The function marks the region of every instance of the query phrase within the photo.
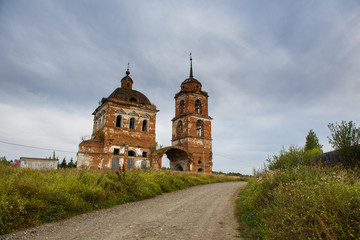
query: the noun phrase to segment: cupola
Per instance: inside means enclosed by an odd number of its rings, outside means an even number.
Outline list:
[[[129,63],[128,66],[126,73],[126,75],[123,79],[122,77],[121,84],[121,88],[132,89],[133,80],[132,79],[129,75],[130,75],[129,67]]]
[[[181,87],[181,91],[197,91],[197,90],[201,91],[202,86],[200,82],[193,77],[192,59],[192,56],[190,52],[190,74],[189,78],[188,78],[182,82]]]

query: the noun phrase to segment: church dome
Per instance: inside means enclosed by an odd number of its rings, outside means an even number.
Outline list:
[[[182,83],[182,85],[188,83],[192,83],[201,84],[198,80],[192,77],[185,79]]]
[[[126,101],[133,102],[145,105],[151,105],[151,103],[147,97],[142,93],[138,91],[127,88],[118,88],[107,98],[114,98]]]

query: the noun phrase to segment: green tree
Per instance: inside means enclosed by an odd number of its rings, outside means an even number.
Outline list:
[[[73,162],[73,158],[71,156],[71,159],[67,166],[69,168],[76,168],[76,164]]]
[[[10,164],[7,160],[5,156],[1,157],[0,158],[0,165],[9,166]]]
[[[67,166],[66,159],[64,158],[60,165],[60,168],[67,168]]]
[[[307,136],[306,137],[306,141],[305,145],[304,150],[307,151],[317,148],[322,151],[322,147],[323,147],[319,142],[319,140],[316,134],[313,130],[314,129],[310,129]]]
[[[329,123],[328,126],[331,132],[331,137],[328,136],[329,142],[332,146],[339,154],[341,160],[343,164],[347,167],[354,167],[359,165],[358,160],[360,157],[360,149],[359,145],[360,137],[360,128],[357,128],[352,121],[347,122],[345,121],[341,121],[341,124],[336,123]]]

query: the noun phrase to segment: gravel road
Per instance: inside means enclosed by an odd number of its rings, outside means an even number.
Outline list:
[[[228,182],[198,186],[175,192],[164,194],[151,199],[133,203],[126,204],[73,217],[69,219],[53,223],[47,224],[34,228],[8,235],[0,236],[0,239],[102,239],[117,240],[122,239],[126,240],[139,239],[167,239],[171,240],[176,239],[206,239],[223,240],[238,239],[237,224],[234,214],[234,203],[238,190],[247,183],[241,182]]]

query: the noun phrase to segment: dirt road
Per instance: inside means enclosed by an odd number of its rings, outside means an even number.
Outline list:
[[[234,201],[238,190],[246,184],[242,182],[231,182],[229,183],[221,183],[199,186],[175,192],[162,195],[155,198],[134,203],[126,204],[111,208],[77,216],[67,220],[43,225],[39,227],[30,229],[10,235],[4,236],[0,236],[0,239],[102,239],[117,240],[122,239],[126,240],[135,239],[197,239],[211,239],[222,240],[237,239],[237,224],[234,214]]]

